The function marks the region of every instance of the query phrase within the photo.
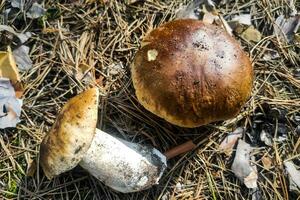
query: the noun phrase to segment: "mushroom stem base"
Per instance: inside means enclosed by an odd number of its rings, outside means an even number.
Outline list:
[[[108,186],[117,191],[125,193],[134,192],[146,189],[157,183],[161,177],[167,165],[166,162],[166,157],[156,149],[151,147],[133,143],[114,137],[96,128],[96,134],[88,151],[79,164],[91,174]]]

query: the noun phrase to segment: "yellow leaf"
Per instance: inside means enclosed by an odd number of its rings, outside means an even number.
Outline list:
[[[6,52],[0,51],[0,77],[2,77],[10,79],[13,84],[19,82],[20,82],[20,77],[19,72],[14,59],[10,48],[8,46],[8,51]]]
[[[241,37],[248,41],[259,42],[261,40],[262,36],[260,32],[252,26],[249,26],[241,35]]]

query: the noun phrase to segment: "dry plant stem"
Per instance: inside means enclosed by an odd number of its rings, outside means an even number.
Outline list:
[[[179,155],[190,151],[194,149],[196,146],[192,140],[190,140],[186,142],[173,148],[172,148],[164,153],[164,154],[168,160],[175,157]]]

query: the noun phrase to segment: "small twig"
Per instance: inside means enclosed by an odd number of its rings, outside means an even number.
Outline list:
[[[192,142],[194,141],[190,140],[186,142],[173,148],[172,148],[164,153],[164,154],[167,158],[168,159],[174,158],[175,157],[179,155],[190,151],[194,149],[197,146]]]

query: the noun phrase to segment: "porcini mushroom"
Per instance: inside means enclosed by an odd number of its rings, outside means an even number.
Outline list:
[[[146,109],[173,124],[183,127],[196,127],[216,121],[225,120],[233,117],[238,114],[240,110],[250,96],[253,79],[253,69],[249,58],[242,49],[237,41],[229,35],[220,27],[202,22],[202,21],[190,19],[179,19],[167,23],[151,31],[144,39],[142,43],[141,48],[136,54],[131,70],[133,83],[138,100]]]
[[[97,119],[98,101],[99,94],[97,88],[93,88],[85,91],[69,100],[64,106],[55,123],[50,131],[43,140],[40,147],[40,162],[46,176],[50,179],[73,168],[78,164],[98,179],[113,189],[124,193],[133,192],[146,189],[157,183],[166,167],[166,157],[156,149],[148,146],[144,146],[125,141],[112,136],[96,128]]]

